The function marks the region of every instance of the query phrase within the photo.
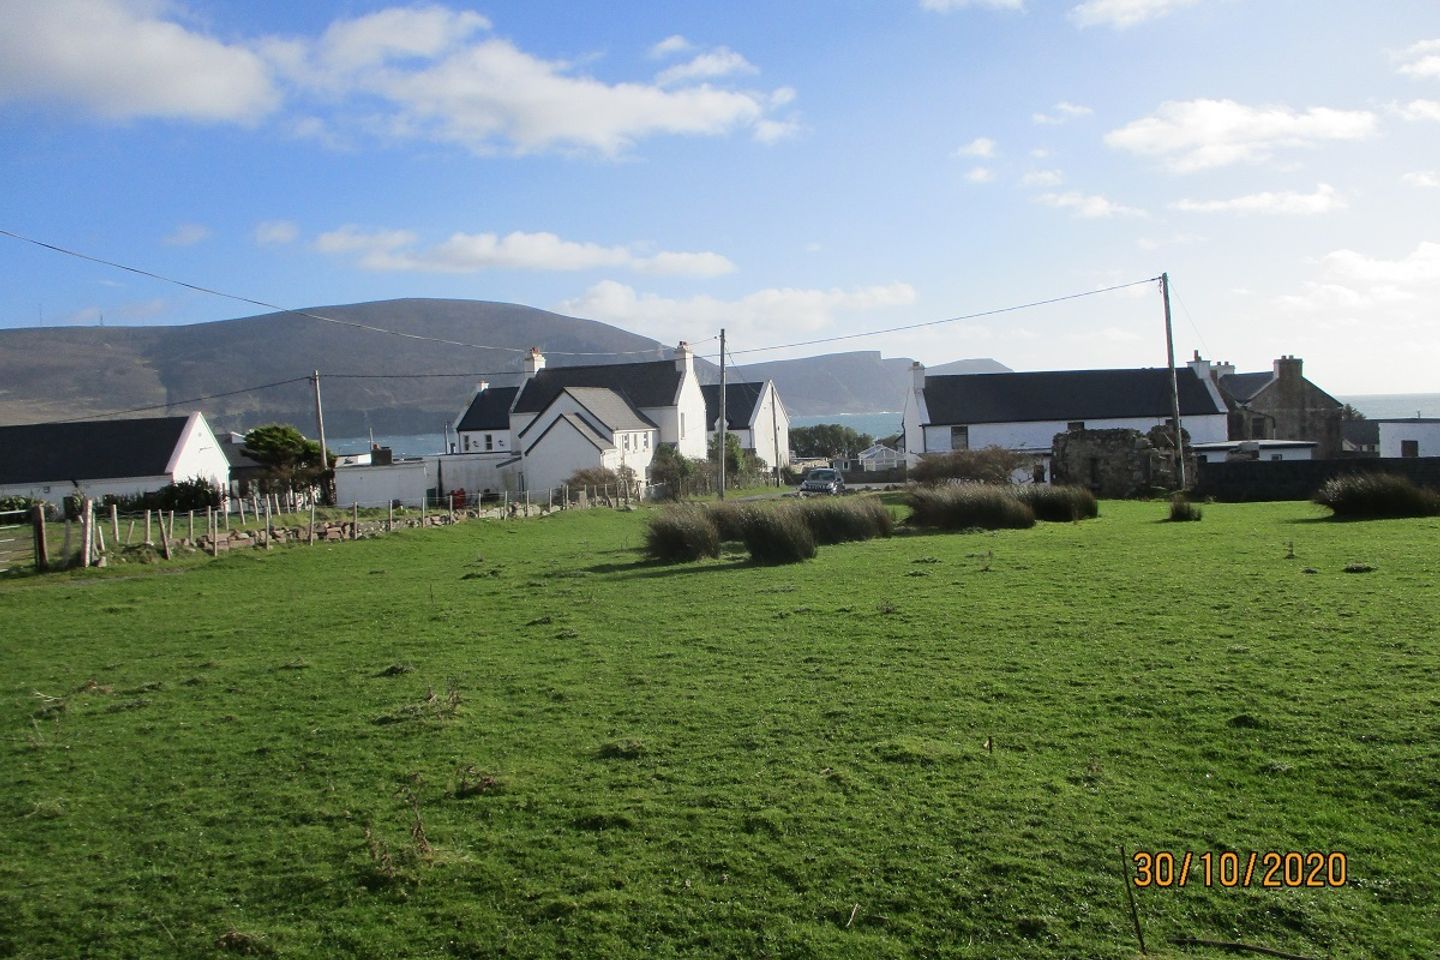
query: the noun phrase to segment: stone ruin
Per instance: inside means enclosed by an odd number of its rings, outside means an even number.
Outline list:
[[[1126,498],[1151,495],[1176,490],[1180,484],[1174,468],[1172,428],[1158,425],[1146,435],[1135,429],[1102,429],[1069,431],[1055,435],[1052,442],[1051,478],[1053,483],[1084,486],[1101,498]],[[1181,430],[1186,447],[1186,479],[1192,485],[1195,480],[1197,470],[1188,432]]]

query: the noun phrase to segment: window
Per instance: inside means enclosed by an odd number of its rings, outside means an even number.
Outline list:
[[[1066,429],[1068,431],[1079,431],[1085,429],[1085,422],[1081,420],[1079,421],[1068,421]]]
[[[651,444],[650,435],[648,432],[643,435],[643,445],[644,449],[648,451]]]
[[[1278,453],[1274,453],[1276,454],[1271,454],[1269,459],[1272,461],[1283,461],[1283,455]]]
[[[950,433],[950,450],[969,450],[968,426],[952,426]]]
[[[1419,444],[1418,440],[1401,440],[1401,458],[1419,458]]]
[[[467,434],[464,439],[464,448],[467,452],[471,447],[471,437]]]
[[[493,434],[486,433],[485,436],[485,448],[488,452],[493,449]]]

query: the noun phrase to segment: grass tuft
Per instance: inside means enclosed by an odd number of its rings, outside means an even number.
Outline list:
[[[1185,522],[1200,521],[1203,516],[1203,510],[1192,502],[1185,494],[1176,492],[1171,499],[1169,509],[1168,520],[1174,522]]]
[[[1404,518],[1440,515],[1440,493],[1416,485],[1407,478],[1390,474],[1372,473],[1335,477],[1327,481],[1313,497],[1314,502],[1331,510],[1335,518],[1347,519]]]
[[[645,552],[651,558],[665,563],[691,562],[719,556],[721,538],[709,511],[701,507],[683,506],[668,509],[650,518],[645,534]]]
[[[753,561],[764,566],[796,563],[813,558],[817,551],[815,538],[803,515],[790,503],[775,509],[756,509],[744,513],[742,538]]]
[[[817,544],[826,545],[888,537],[893,534],[894,519],[879,498],[874,495],[843,499],[805,499],[787,507],[800,511]]]
[[[1032,509],[1037,520],[1048,522],[1073,522],[1097,517],[1099,513],[1098,501],[1089,489],[1074,485],[1031,484],[1018,487],[1016,491],[1018,498]]]
[[[911,522],[915,525],[953,531],[1009,529],[1024,529],[1034,526],[1036,517],[1030,506],[1022,502],[1011,487],[988,484],[956,484],[932,488],[916,487],[907,492],[906,501],[911,508]]]

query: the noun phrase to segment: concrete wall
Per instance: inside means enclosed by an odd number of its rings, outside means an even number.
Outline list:
[[[335,468],[336,503],[340,506],[360,505],[369,507],[382,506],[397,501],[404,505],[418,507],[423,503],[426,493],[434,484],[433,468],[428,461],[420,460],[380,466],[370,465]]]
[[[168,476],[159,475],[150,477],[93,479],[81,481],[78,489],[68,481],[56,481],[40,483],[0,485],[0,496],[21,496],[44,501],[57,505],[66,497],[78,492],[99,502],[107,495],[119,497],[131,497],[156,491],[170,484],[173,479]]]
[[[1440,457],[1440,419],[1424,419],[1379,421],[1380,434],[1379,455],[1383,458],[1402,458],[1402,442],[1408,440],[1418,441],[1418,457]]]
[[[513,494],[520,491],[520,468],[518,463],[502,469],[502,465],[518,459],[513,452],[486,454],[457,454],[426,458],[431,465],[431,474],[446,492],[460,488],[472,495],[498,494],[507,491]]]

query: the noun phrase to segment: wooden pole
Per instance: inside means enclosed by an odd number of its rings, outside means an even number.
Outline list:
[[[170,526],[167,533],[165,512],[161,510],[159,518],[159,523],[161,539],[162,556],[167,560],[172,559],[172,555],[170,541],[170,535],[173,534],[173,511],[170,515]]]
[[[195,513],[193,509],[188,512],[188,527],[189,539],[193,545],[195,541]]]
[[[320,388],[320,375],[317,368],[313,373],[314,396],[319,445],[321,449],[322,466],[321,481],[328,486],[326,475],[329,470],[328,456]],[[327,493],[327,503],[329,502]]]
[[[719,412],[718,433],[718,446],[717,453],[718,461],[719,499],[723,502],[725,495],[725,472],[727,429],[726,390],[726,336],[725,329],[721,328],[719,336],[720,352]]]
[[[1169,370],[1174,428],[1174,445],[1175,467],[1180,490],[1187,490],[1187,483],[1182,435],[1182,428],[1176,366],[1174,356],[1171,313],[1168,276],[1167,272],[1161,274],[1161,288],[1165,322],[1168,366]]]
[[[388,503],[386,533],[393,532],[394,520],[394,502],[393,499]]]
[[[85,498],[82,504],[81,513],[81,568],[88,568],[92,562],[94,517],[93,516],[93,500]]]
[[[243,497],[236,497],[239,512],[241,525],[244,526],[246,522],[245,509],[245,502]]]
[[[266,537],[267,547],[274,534],[274,530],[273,517],[271,507],[271,495],[267,494],[264,501],[264,505]]]
[[[218,557],[219,549],[219,534],[220,522],[218,514],[212,514],[210,521],[210,526],[211,548],[212,557]]]
[[[308,541],[309,545],[313,545],[315,541],[316,511],[316,506],[313,498],[310,504],[309,518]]]
[[[133,534],[135,530],[136,522],[133,518],[129,521],[124,542],[124,546],[129,546],[133,539]]]
[[[118,548],[120,542],[120,538],[118,520],[118,505],[112,503],[110,506],[110,517],[112,532],[112,539]]]
[[[33,531],[35,564],[36,571],[42,573],[49,569],[49,562],[48,543],[46,537],[46,521],[43,507],[37,504],[31,507],[31,519]]]
[[[152,510],[146,509],[144,514],[145,530],[145,537],[144,542],[149,545],[153,545],[152,522]]]
[[[453,492],[447,495],[448,496],[448,520],[452,525],[455,521],[455,497]]]
[[[352,540],[358,539],[358,502],[352,502]]]
[[[98,558],[106,553],[106,544],[104,532],[104,524],[98,522],[94,524],[95,548],[95,553]]]

